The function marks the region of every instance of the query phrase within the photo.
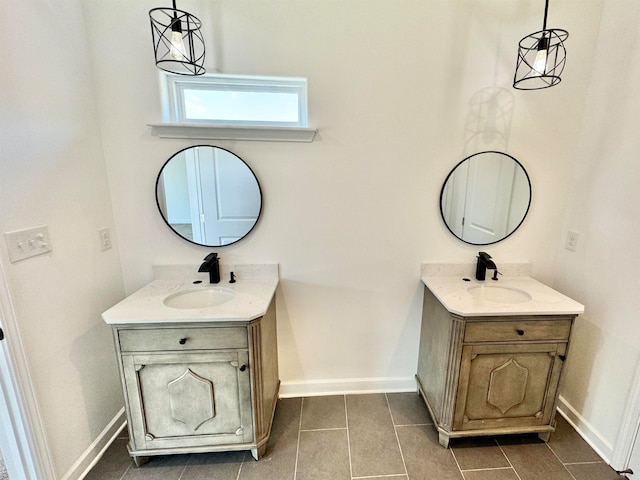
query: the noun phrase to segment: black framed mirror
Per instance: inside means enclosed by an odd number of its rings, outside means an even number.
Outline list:
[[[455,166],[444,181],[440,197],[440,210],[443,221],[451,233],[464,242],[475,245],[489,245],[500,241],[508,237],[522,224],[530,207],[532,194],[530,178],[521,163],[513,157],[505,153],[494,151],[486,151],[474,154],[464,159]]]
[[[255,226],[260,216],[262,208],[262,192],[258,181],[253,171],[240,157],[223,148],[206,145],[197,145],[180,150],[167,160],[159,172],[156,183],[156,202],[162,218],[172,231],[189,242],[208,247],[218,247],[232,244],[244,238]]]

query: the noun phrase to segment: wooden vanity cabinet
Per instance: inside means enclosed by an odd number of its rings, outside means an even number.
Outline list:
[[[264,454],[278,397],[279,382],[278,375],[275,309],[273,302],[264,316],[248,322],[219,322],[136,324],[124,324],[112,325],[123,385],[130,438],[128,448],[137,465],[145,463],[151,455],[158,455],[235,450],[250,450],[256,461]]]
[[[448,312],[429,289],[425,287],[417,380],[421,394],[438,429],[440,444],[446,448],[451,438],[488,435],[522,433],[537,433],[546,441],[555,427],[555,411],[563,363],[566,357],[574,315],[570,315],[465,317]]]

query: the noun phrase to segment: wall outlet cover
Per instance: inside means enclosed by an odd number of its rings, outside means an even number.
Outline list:
[[[579,237],[579,233],[574,231],[568,231],[566,241],[565,248],[568,250],[576,252],[578,243]]]

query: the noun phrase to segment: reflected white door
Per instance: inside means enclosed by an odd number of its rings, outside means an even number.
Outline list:
[[[190,201],[193,235],[194,242],[211,245],[225,245],[237,241],[249,232],[255,223],[260,212],[261,196],[252,172],[244,163],[237,161],[237,157],[222,149],[198,148],[185,152]]]
[[[495,154],[491,160],[483,159],[482,168],[478,168],[478,163],[475,158],[471,159],[468,171],[463,226],[463,240],[475,244],[487,244],[495,242],[506,236],[508,229],[509,211],[513,189],[516,164],[510,158]]]

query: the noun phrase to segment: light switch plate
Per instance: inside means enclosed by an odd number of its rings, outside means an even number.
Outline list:
[[[13,263],[38,255],[51,252],[52,249],[47,226],[43,225],[32,228],[3,233],[7,244],[10,262]]]

